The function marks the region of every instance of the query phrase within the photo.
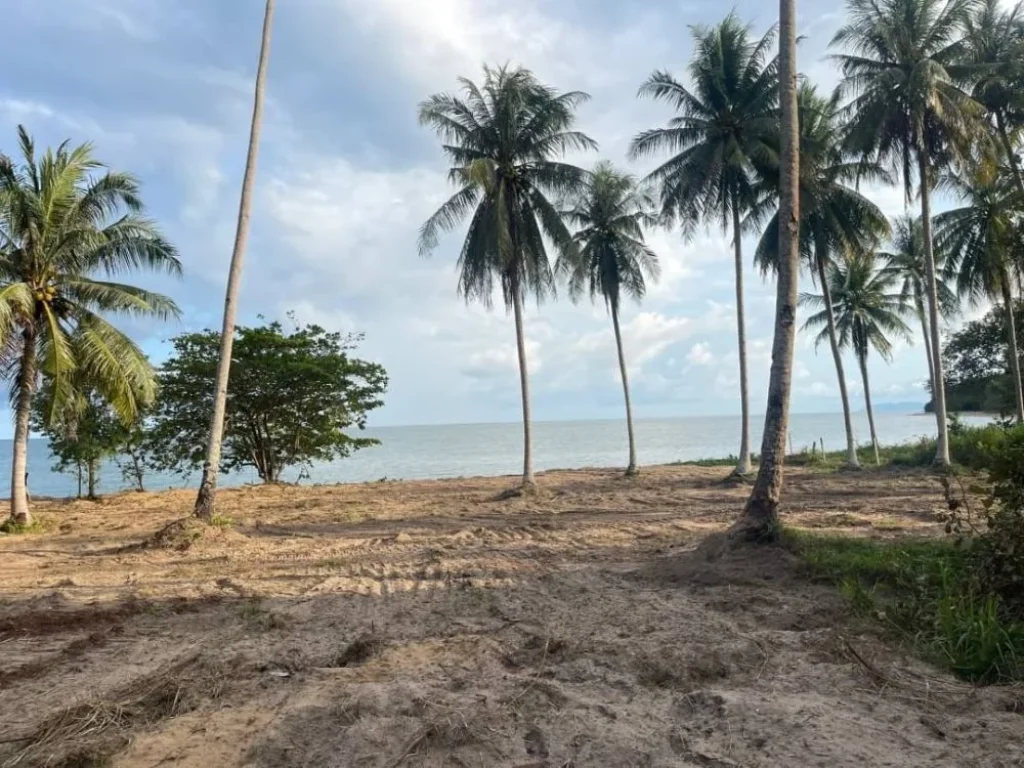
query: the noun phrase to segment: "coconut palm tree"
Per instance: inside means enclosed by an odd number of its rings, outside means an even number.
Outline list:
[[[926,301],[927,294],[922,229],[920,218],[907,214],[896,219],[892,229],[891,250],[881,252],[877,255],[885,262],[885,269],[889,271],[900,288],[901,298],[913,311],[921,325],[929,373],[929,382],[934,383],[934,366],[932,356]],[[959,300],[947,282],[942,251],[936,251],[935,258],[937,281],[937,293],[940,317],[944,319],[952,318],[959,310]]]
[[[801,85],[798,99],[801,127],[800,203],[800,249],[802,261],[823,291],[828,336],[839,383],[847,441],[847,467],[860,467],[841,351],[837,335],[827,272],[835,261],[844,259],[848,253],[864,251],[874,247],[888,231],[887,219],[878,207],[856,189],[856,182],[865,177],[880,179],[885,177],[884,170],[871,164],[850,162],[843,150],[838,98],[822,98],[811,84]],[[776,271],[779,259],[779,220],[777,210],[778,172],[764,173],[765,198],[748,218],[755,222],[771,215],[755,254],[755,261],[765,273]]]
[[[654,200],[638,190],[636,181],[632,176],[618,172],[608,162],[600,162],[596,166],[588,183],[571,210],[566,213],[566,218],[580,230],[573,236],[579,248],[558,262],[560,269],[568,274],[570,295],[574,301],[588,293],[592,301],[599,296],[603,298],[611,316],[624,392],[629,446],[629,461],[626,474],[631,477],[638,472],[636,448],[627,372],[620,328],[619,312],[623,295],[640,301],[646,293],[647,282],[657,280],[660,270],[657,256],[645,242],[644,227],[655,224]]]
[[[875,256],[868,252],[853,255],[844,262],[831,265],[828,276],[828,283],[831,290],[840,347],[853,349],[861,371],[866,406],[876,463],[880,463],[878,441],[873,414],[867,363],[869,350],[873,347],[886,362],[892,358],[891,336],[910,340],[911,332],[901,316],[907,309],[897,288],[895,276],[886,269],[879,269]],[[824,328],[815,340],[819,343],[828,338],[828,310],[821,310],[805,321],[804,329]],[[824,295],[802,294],[801,304],[814,307],[825,306]]]
[[[143,216],[138,184],[132,176],[107,170],[94,158],[91,144],[70,147],[67,142],[39,157],[27,131],[19,126],[20,164],[0,155],[0,337],[4,344],[4,360],[12,374],[11,399],[15,416],[10,516],[20,526],[31,522],[26,483],[29,419],[41,374],[50,382],[51,418],[62,411],[74,397],[74,381],[87,381],[127,421],[153,396],[153,372],[143,352],[107,318],[112,315],[165,318],[179,314],[174,302],[164,296],[112,280],[118,276],[144,269],[181,274],[175,250],[161,235],[153,222]]]
[[[760,463],[755,483],[742,515],[729,533],[732,541],[769,541],[778,537],[778,510],[782,495],[786,443],[789,421],[789,405],[792,388],[800,255],[800,134],[798,108],[796,48],[796,0],[779,0],[779,51],[778,62],[779,122],[779,255],[777,273],[777,294],[772,359]]]
[[[523,488],[532,488],[531,422],[526,349],[523,327],[523,301],[529,293],[540,300],[554,290],[554,279],[545,239],[563,256],[575,249],[573,238],[560,213],[549,197],[575,195],[587,181],[586,171],[557,159],[567,151],[594,149],[597,143],[573,128],[576,107],[589,97],[581,92],[560,93],[538,81],[529,70],[505,66],[495,69],[485,67],[482,85],[461,77],[462,98],[446,94],[435,94],[419,105],[420,123],[433,128],[441,138],[445,155],[452,164],[448,179],[460,188],[420,229],[420,253],[427,254],[437,246],[441,233],[455,229],[467,216],[471,221],[459,258],[459,290],[467,301],[477,299],[489,307],[497,282],[506,306],[514,315],[522,397],[524,440]]]
[[[1008,351],[1015,390],[1015,408],[1017,420],[1024,421],[1024,398],[1014,316],[1014,286],[1018,284],[1022,266],[1020,259],[1022,242],[1018,221],[1024,198],[1009,174],[982,168],[968,177],[950,177],[944,180],[946,185],[956,191],[963,206],[942,213],[936,219],[936,248],[946,258],[946,271],[955,278],[958,294],[975,307],[983,300],[1001,301],[1007,314]]]
[[[984,109],[962,89],[972,71],[961,64],[964,50],[962,31],[975,0],[846,0],[850,20],[836,34],[831,44],[849,51],[834,57],[841,70],[840,94],[853,97],[847,107],[848,147],[861,155],[887,162],[902,176],[906,197],[910,201],[915,185],[920,198],[927,301],[934,372],[934,392],[938,434],[937,463],[947,467],[950,462],[939,319],[938,291],[932,238],[931,196],[939,170],[951,164],[964,164],[979,138],[985,136]]]
[[[979,0],[966,20],[962,62],[976,75],[971,94],[987,111],[994,128],[1003,163],[1008,166],[1019,192],[1024,194],[1024,181],[1017,155],[1017,139],[1024,116],[1024,98],[1021,87],[1024,81],[1024,4],[1019,3],[1007,8],[1002,0]]]
[[[254,92],[254,100],[246,162],[243,178],[235,239],[230,263],[221,336],[221,345],[216,375],[214,405],[201,482],[194,507],[194,515],[201,520],[213,520],[217,479],[219,475],[227,397],[240,286],[251,215],[251,201],[255,183],[256,167],[262,123],[262,114],[275,0],[266,0],[261,43]]]
[[[737,475],[750,473],[749,401],[744,304],[742,234],[741,220],[757,202],[757,165],[772,162],[771,137],[777,133],[778,65],[770,53],[776,38],[773,30],[758,41],[733,13],[716,27],[693,27],[694,53],[689,66],[690,88],[665,71],[653,72],[638,94],[667,102],[680,113],[665,127],[645,131],[634,138],[629,152],[634,159],[669,153],[669,159],[651,173],[648,179],[659,186],[664,217],[676,220],[689,235],[700,222],[719,221],[725,231],[731,228],[734,249],[742,421],[741,442]]]

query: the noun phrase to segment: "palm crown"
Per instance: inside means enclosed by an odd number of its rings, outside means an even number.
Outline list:
[[[932,166],[963,159],[980,133],[982,108],[962,89],[973,70],[963,62],[964,48],[961,32],[974,0],[848,0],[849,23],[838,31],[832,42],[851,51],[834,56],[842,75],[838,92],[842,97],[853,96],[846,110],[849,148],[890,163],[893,170],[901,172],[908,200],[912,194],[913,163],[923,154]]]
[[[890,360],[892,355],[891,337],[910,339],[910,330],[902,318],[905,306],[896,287],[894,276],[886,270],[877,269],[874,254],[861,253],[831,267],[828,274],[829,286],[834,304],[836,325],[840,347],[851,348],[859,358],[864,359],[872,347],[886,360]],[[803,327],[807,329],[823,328],[816,339],[818,343],[827,339],[827,313],[823,309],[809,317]],[[801,304],[814,307],[823,305],[823,297],[812,294],[801,294]]]
[[[885,268],[899,287],[902,302],[913,305],[914,312],[920,317],[924,317],[926,310],[926,284],[922,225],[919,218],[906,214],[896,219],[892,227],[890,250],[879,252],[878,256],[885,262]],[[959,303],[955,294],[945,279],[937,280],[937,289],[940,313],[944,317],[951,317],[956,313]],[[946,276],[943,254],[940,250],[935,255],[937,271]]]
[[[822,98],[810,84],[803,84],[798,95],[801,146],[799,191],[800,195],[800,252],[805,263],[812,266],[812,279],[818,279],[818,260],[824,269],[834,257],[844,258],[846,254],[871,249],[888,231],[888,222],[880,209],[857,189],[857,183],[861,178],[885,179],[886,175],[880,167],[870,162],[850,162],[843,146],[838,97]],[[779,224],[777,200],[779,182],[777,169],[765,169],[761,186],[761,200],[748,216],[748,225],[756,225],[770,214],[755,254],[755,261],[764,273],[776,271],[779,258]]]
[[[143,216],[138,184],[129,174],[99,171],[104,167],[93,158],[91,144],[70,148],[67,143],[37,159],[32,139],[19,127],[22,165],[0,157],[0,337],[16,340],[7,350],[8,363],[18,365],[29,345],[37,348],[40,368],[54,386],[53,406],[60,409],[71,396],[74,376],[89,380],[125,420],[134,417],[141,402],[153,399],[152,371],[141,350],[106,318],[111,314],[166,317],[179,314],[171,299],[134,286],[97,278],[97,274],[108,278],[145,268],[179,274],[181,269],[175,250],[160,234],[153,222]],[[35,378],[36,371],[19,366],[18,379]]]
[[[469,229],[459,257],[461,294],[489,304],[497,277],[507,306],[511,306],[515,295],[530,292],[541,298],[553,289],[553,272],[545,244],[545,235],[561,254],[572,248],[572,237],[550,196],[570,195],[580,188],[587,175],[581,168],[552,159],[570,150],[596,148],[596,143],[582,132],[572,130],[575,108],[589,97],[577,91],[561,93],[539,82],[529,70],[504,67],[493,69],[485,67],[482,86],[460,77],[464,98],[438,93],[420,104],[420,123],[434,128],[444,142],[444,152],[452,164],[448,178],[460,188],[421,228],[420,249],[423,254],[436,248],[441,233],[456,228],[464,218],[470,217]]]
[[[591,299],[602,296],[612,311],[618,311],[622,293],[639,301],[646,294],[646,279],[656,280],[660,271],[657,256],[646,243],[643,228],[655,224],[657,219],[653,212],[654,203],[650,196],[637,190],[636,181],[632,176],[617,172],[609,163],[603,162],[597,165],[587,185],[571,210],[566,212],[566,218],[579,229],[574,236],[578,248],[558,264],[568,274],[570,295],[574,300],[589,292]]]
[[[650,178],[660,184],[663,212],[678,219],[685,227],[718,217],[725,228],[735,207],[741,216],[756,203],[756,166],[772,164],[777,156],[770,137],[777,132],[777,60],[769,56],[776,37],[774,30],[759,40],[753,40],[748,29],[732,13],[715,28],[693,27],[695,50],[689,69],[692,88],[687,88],[666,71],[656,71],[640,89],[640,94],[670,103],[679,113],[666,127],[644,131],[633,140],[630,152],[635,159],[669,151],[673,155],[651,173]]]

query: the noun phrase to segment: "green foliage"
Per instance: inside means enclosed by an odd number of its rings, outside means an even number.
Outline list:
[[[362,337],[329,332],[313,324],[287,333],[278,322],[259,327],[239,327],[236,332],[227,407],[221,471],[229,472],[252,466],[264,482],[279,482],[285,469],[344,457],[354,451],[377,443],[373,440],[349,436],[347,429],[364,429],[368,412],[380,406],[388,381],[383,367],[349,356]],[[171,340],[175,351],[159,372],[160,396],[154,414],[149,447],[156,468],[185,474],[200,469],[204,460],[220,341],[219,333],[206,331],[181,335]]]
[[[570,296],[575,300],[587,293],[593,301],[597,296],[602,296],[611,312],[617,313],[623,293],[639,301],[646,294],[646,280],[657,280],[660,270],[657,256],[645,242],[644,227],[656,223],[652,200],[638,189],[634,178],[615,170],[609,163],[601,162],[596,167],[588,182],[578,195],[573,208],[566,212],[567,219],[579,229],[573,237],[579,247],[559,260],[559,269],[568,275]]]
[[[1002,307],[996,307],[979,320],[967,323],[950,337],[943,350],[943,362],[947,373],[948,401],[950,410],[1012,413],[1014,392],[1008,357],[1006,353],[1008,333],[1007,316]],[[1015,306],[1015,321],[1018,328],[1024,328],[1024,302],[1016,301]],[[1020,358],[1024,366],[1024,354]]]
[[[178,315],[178,307],[167,297],[109,279],[144,269],[181,274],[176,251],[143,214],[138,182],[130,175],[106,170],[93,156],[90,144],[71,147],[66,142],[38,157],[31,137],[19,126],[21,166],[0,154],[0,337],[10,350],[13,339],[23,361],[29,345],[35,350],[40,368],[50,385],[53,413],[59,412],[74,395],[73,380],[86,381],[125,419],[135,418],[140,403],[153,399],[153,371],[141,350],[108,320],[110,315],[165,318]],[[16,378],[21,387],[12,387],[12,394],[30,398],[37,376],[34,357],[29,370],[18,370]]]
[[[944,665],[966,678],[983,682],[1002,682],[1024,678],[1024,624],[1007,616],[998,597],[980,590],[972,574],[976,554],[968,547],[957,547],[953,542],[928,540],[895,541],[842,537],[826,537],[787,531],[787,539],[813,571],[839,585],[858,614],[882,621],[927,658]]]
[[[633,140],[630,151],[632,158],[646,158],[669,152],[671,156],[648,177],[660,188],[663,215],[679,222],[688,233],[699,224],[718,220],[725,228],[756,206],[759,196],[757,168],[773,163],[773,145],[777,143],[778,61],[772,54],[776,36],[774,31],[757,40],[733,13],[717,26],[692,28],[694,51],[688,70],[691,87],[686,86],[665,70],[653,73],[640,89],[640,95],[666,102],[680,114],[666,127],[644,131]]]
[[[56,460],[53,471],[78,475],[78,498],[83,497],[83,479],[85,483],[85,495],[90,499],[96,498],[100,469],[104,461],[117,456],[126,448],[130,435],[141,429],[138,420],[128,425],[102,397],[96,389],[74,387],[70,399],[65,401],[63,408],[55,412],[52,400],[55,388],[47,386],[33,404],[32,429],[47,437],[51,452]]]
[[[554,245],[560,255],[573,251],[572,236],[551,198],[575,194],[583,187],[587,174],[581,169],[558,160],[566,151],[596,149],[594,140],[573,128],[576,108],[590,97],[581,92],[560,93],[539,81],[529,70],[504,66],[494,70],[485,66],[482,86],[460,77],[462,99],[445,93],[433,95],[419,105],[419,122],[434,129],[443,142],[444,152],[452,166],[448,177],[460,189],[420,228],[420,253],[427,254],[437,247],[441,233],[453,230],[469,217],[470,224],[459,258],[459,291],[467,300],[476,299],[489,306],[496,281],[500,285],[507,308],[530,293],[540,299],[554,291],[554,274],[547,252],[547,241]]]

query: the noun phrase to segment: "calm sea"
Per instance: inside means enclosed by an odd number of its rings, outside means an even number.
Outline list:
[[[412,479],[514,474],[521,470],[521,426],[516,423],[368,428],[365,435],[379,439],[383,445],[363,450],[342,461],[314,466],[305,482],[322,484],[390,479]],[[635,423],[640,463],[653,464],[729,456],[738,449],[738,417],[721,416],[639,420]],[[625,466],[627,455],[625,424],[621,421],[539,422],[534,425],[534,460],[536,469]],[[791,443],[797,451],[823,439],[827,450],[841,450],[845,444],[841,414],[794,414],[791,420]],[[65,497],[75,494],[76,477],[51,471],[53,462],[45,440],[31,440],[29,456],[30,490],[33,495]],[[932,415],[881,413],[875,417],[881,443],[894,444],[935,435],[936,425]],[[153,490],[197,485],[199,476],[184,477],[152,474],[147,480],[147,488]],[[126,487],[113,463],[103,466],[99,491],[108,494]],[[259,481],[252,471],[224,477],[221,485],[237,485]],[[0,472],[6,473],[10,465],[11,441],[0,441]],[[866,443],[869,433],[865,414],[855,414],[857,438]],[[755,452],[760,446],[761,417],[753,420]],[[300,473],[296,468],[285,476],[285,481],[295,481]],[[984,417],[966,418],[967,423],[985,422]]]

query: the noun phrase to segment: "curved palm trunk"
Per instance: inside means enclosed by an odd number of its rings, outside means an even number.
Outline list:
[[[918,152],[923,240],[925,256],[925,271],[930,334],[930,341],[933,366],[933,395],[938,434],[935,464],[944,467],[950,467],[950,459],[944,378],[941,356],[941,342],[940,325],[930,212],[930,182],[928,160],[924,153]]]
[[[750,443],[750,426],[747,357],[745,323],[745,313],[742,247],[740,217],[738,203],[738,195],[734,192],[732,201],[733,215],[735,271],[735,279],[737,310],[737,326],[741,399],[741,443],[738,463],[734,474],[744,476],[751,473]]]
[[[626,416],[629,447],[629,462],[626,472],[628,476],[636,475],[638,471],[635,438],[627,371],[624,355],[619,322],[617,306],[613,303],[611,307],[612,318],[625,401]]]
[[[532,431],[527,358],[526,353],[523,319],[522,296],[517,286],[513,292],[514,296],[513,304],[520,377],[523,419],[524,443],[523,475],[522,482],[525,489],[535,486],[532,463]]]
[[[1016,417],[1018,422],[1024,422],[1024,389],[1022,389],[1022,381],[1020,365],[1020,358],[1016,334],[1013,300],[1010,284],[1010,277],[1005,270],[1001,279],[1004,305],[1007,316],[1008,342],[1008,349],[1011,367],[1011,371],[1014,383]]]
[[[836,331],[831,291],[826,274],[823,255],[819,253],[815,259],[818,273],[818,277],[822,287],[827,319],[828,334],[833,357],[836,368],[843,410],[847,442],[847,456],[846,463],[849,468],[861,468],[857,454],[857,446],[851,414],[851,409],[840,348]]]
[[[1006,157],[1019,190],[1024,195],[1024,178],[1021,173],[1017,160],[1006,126],[1004,116],[1001,111],[996,111],[996,117],[997,127]]]
[[[236,319],[238,297],[251,214],[251,201],[255,178],[273,14],[275,0],[267,0],[266,4],[256,81],[249,143],[242,187],[236,233],[227,286],[221,340],[221,346],[216,377],[214,405],[206,457],[201,482],[194,509],[195,516],[206,521],[213,519],[216,486],[220,465],[227,395]]]
[[[881,465],[879,449],[879,444],[875,427],[870,389],[869,378],[866,357],[867,359],[866,351],[857,353],[858,361],[861,373],[864,390],[865,402],[875,460],[876,466]]]
[[[929,328],[924,308],[922,306],[919,311],[919,316],[921,324],[929,374],[929,382],[934,392],[935,378],[934,366],[932,356],[930,339],[931,339]]]
[[[12,520],[19,525],[29,525],[31,521],[28,499],[27,478],[27,454],[32,402],[35,392],[38,369],[36,338],[34,332],[27,330],[23,333],[23,348],[21,361],[17,376],[17,390],[15,406],[15,427],[13,439],[13,452],[10,508]]]
[[[729,535],[735,540],[765,541],[777,537],[778,511],[783,487],[785,452],[793,374],[799,264],[799,133],[797,111],[795,0],[780,0],[779,76],[780,80],[781,136],[779,218],[780,259],[777,278],[777,301],[770,381],[759,471],[753,489],[742,516]]]

